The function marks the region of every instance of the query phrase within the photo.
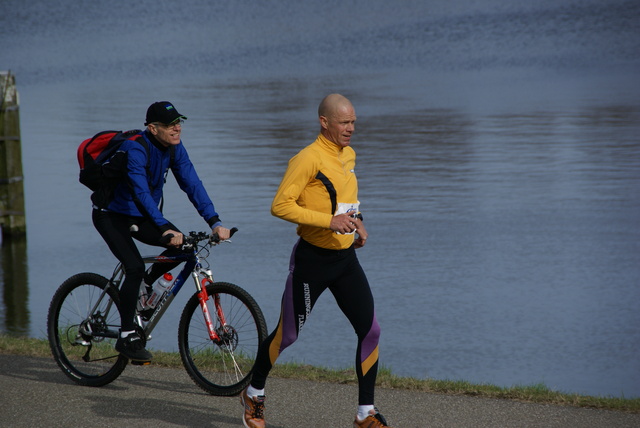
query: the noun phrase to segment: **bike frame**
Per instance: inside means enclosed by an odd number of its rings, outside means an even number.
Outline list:
[[[145,323],[139,314],[135,317],[138,324],[149,339],[151,333],[187,280],[189,276],[193,278],[199,301],[207,327],[210,339],[215,342],[220,342],[220,338],[215,329],[207,303],[209,296],[206,289],[206,283],[213,283],[212,271],[203,267],[200,261],[199,252],[205,249],[206,245],[199,247],[194,243],[193,251],[182,253],[172,256],[143,256],[144,264],[184,262],[184,266],[177,276],[172,285],[164,294],[155,308],[149,320]],[[118,263],[108,284],[118,290],[124,277],[124,269],[121,263]],[[226,325],[224,314],[220,305],[218,296],[214,296],[214,302],[216,309],[216,314],[222,325]],[[96,304],[96,309],[106,294],[106,289]]]

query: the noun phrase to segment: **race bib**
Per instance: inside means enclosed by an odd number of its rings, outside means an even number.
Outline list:
[[[343,214],[347,214],[351,216],[355,216],[359,211],[359,202],[354,203],[339,203],[336,210],[335,215]],[[346,234],[354,234],[357,230],[357,229],[353,231]],[[335,232],[338,234],[343,234],[339,232]]]

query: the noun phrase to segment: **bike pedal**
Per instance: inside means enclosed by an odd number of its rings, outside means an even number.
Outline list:
[[[136,361],[132,360],[129,362],[133,365],[141,366],[146,365],[150,365],[150,361]]]

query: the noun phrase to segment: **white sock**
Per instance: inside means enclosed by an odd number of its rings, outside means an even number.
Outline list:
[[[247,389],[247,395],[250,397],[264,396],[265,394],[265,390],[263,389],[257,389],[249,385],[249,386]]]
[[[369,412],[374,409],[374,405],[360,405],[358,408],[357,418],[361,421],[367,418],[370,414]]]
[[[135,331],[121,331],[120,337],[122,338],[126,338],[129,334],[135,333]]]

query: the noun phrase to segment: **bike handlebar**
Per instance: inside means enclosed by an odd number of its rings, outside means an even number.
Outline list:
[[[210,234],[206,232],[199,232],[191,231],[188,235],[184,235],[182,247],[193,247],[198,243],[202,241],[207,240],[213,244],[217,244],[221,242],[219,237],[217,233]],[[160,239],[160,243],[164,245],[168,244],[171,239],[175,235],[171,234],[167,234]],[[238,227],[233,227],[230,231],[230,238],[238,231]]]

